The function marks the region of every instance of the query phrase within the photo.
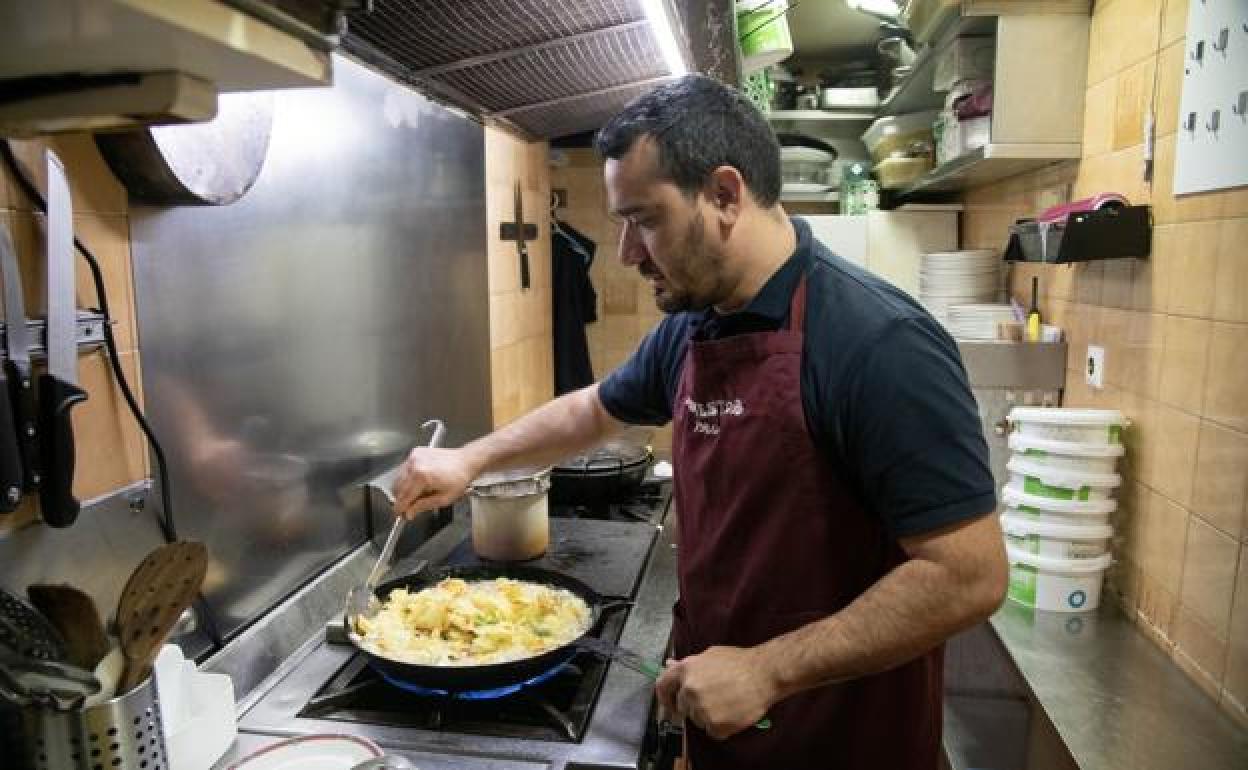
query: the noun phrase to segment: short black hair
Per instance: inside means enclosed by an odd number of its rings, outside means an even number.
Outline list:
[[[665,177],[670,179],[689,197],[701,190],[714,168],[725,165],[737,168],[758,205],[768,209],[778,201],[781,190],[782,179],[779,143],[765,117],[740,92],[706,76],[688,75],[659,86],[634,100],[599,130],[593,143],[602,158],[618,159],[624,156],[640,137],[652,137],[658,147],[660,168]]]

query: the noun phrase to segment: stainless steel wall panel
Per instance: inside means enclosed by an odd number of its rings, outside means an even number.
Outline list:
[[[433,416],[447,421],[449,446],[481,434],[491,427],[483,128],[348,60],[338,57],[333,88],[278,92],[270,151],[255,187],[235,205],[211,208],[134,208],[131,221],[144,387],[149,415],[171,458],[171,482],[180,533],[206,542],[212,555],[206,593],[227,634],[265,610],[366,537],[365,497],[354,485],[397,461],[420,437],[419,424]]]

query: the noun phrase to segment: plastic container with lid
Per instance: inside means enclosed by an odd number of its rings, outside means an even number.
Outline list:
[[[876,164],[874,171],[883,189],[897,189],[913,183],[924,175],[931,167],[931,161],[929,157],[888,157]]]
[[[1006,418],[1017,432],[1026,437],[1083,443],[1122,444],[1122,429],[1129,425],[1128,419],[1119,410],[1075,409],[1067,408],[1015,407]]]
[[[1011,484],[1034,496],[1066,500],[1084,501],[1108,499],[1121,483],[1121,476],[1115,473],[1096,473],[1042,464],[1029,459],[1024,455],[1016,455],[1006,464],[1011,476]]]
[[[1095,609],[1099,604],[1104,573],[1112,563],[1112,555],[1105,553],[1098,557],[1086,559],[1060,559],[1041,556],[1006,547],[1009,567],[1008,599],[1022,605],[1039,610],[1057,612],[1081,612]]]
[[[1111,514],[1117,510],[1117,501],[1112,499],[1082,501],[1064,500],[1037,496],[1026,493],[1020,488],[1010,484],[1002,488],[1002,501],[1007,508],[1007,514],[1028,520],[1059,525],[1094,526],[1109,524]]]
[[[927,110],[907,114],[882,117],[874,121],[860,138],[876,161],[880,161],[896,153],[905,151],[907,147],[914,143],[925,143],[931,147],[933,124],[939,114],[939,110]]]
[[[1119,458],[1125,454],[1125,448],[1120,444],[1109,444],[1074,442],[1037,438],[1019,433],[1012,433],[1007,441],[1009,449],[1028,460],[1041,465],[1097,473],[1113,473]]]
[[[1106,524],[1086,525],[1052,524],[1006,512],[1000,519],[1008,546],[1020,551],[1050,558],[1069,559],[1079,559],[1096,558],[1108,552],[1113,532],[1112,527]]]
[[[737,27],[742,58],[741,69],[744,74],[755,72],[783,61],[793,55],[794,48],[787,17],[789,7],[787,0],[736,0]]]

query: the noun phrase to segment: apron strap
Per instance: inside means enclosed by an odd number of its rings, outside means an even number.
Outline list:
[[[788,330],[800,333],[804,331],[804,317],[806,305],[806,298],[807,276],[803,274],[795,291],[791,302]]]

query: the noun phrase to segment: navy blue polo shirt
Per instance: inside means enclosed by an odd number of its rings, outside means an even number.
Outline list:
[[[913,536],[994,511],[995,487],[977,408],[954,340],[915,300],[892,284],[837,256],[812,237],[806,222],[793,218],[798,244],[795,252],[742,311],[722,316],[712,309],[668,315],[646,336],[633,356],[601,382],[599,394],[605,409],[617,419],[632,424],[664,425],[670,420],[690,338],[715,339],[744,333],[777,330],[787,323],[791,298],[803,273],[808,277],[800,394],[809,432],[834,469],[857,494],[862,504],[881,518],[893,537]]]

